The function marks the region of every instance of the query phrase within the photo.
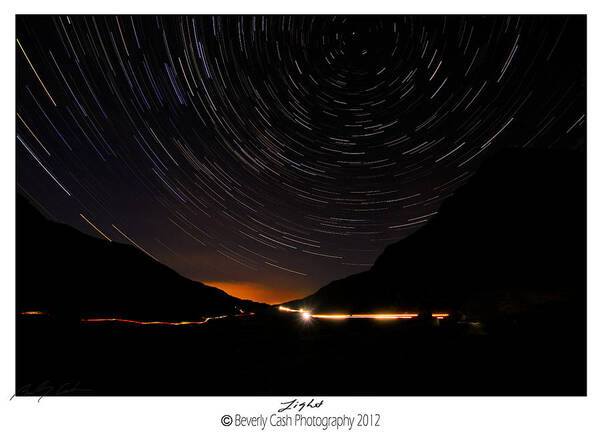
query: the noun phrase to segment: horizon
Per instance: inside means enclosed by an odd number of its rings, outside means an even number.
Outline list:
[[[216,281],[241,296],[272,301],[307,295],[328,283],[368,269],[386,246],[407,237],[435,215],[440,205],[495,151],[505,147],[582,149],[585,102],[581,72],[585,57],[581,42],[585,29],[578,17],[522,17],[512,22],[504,16],[391,16],[295,17],[178,16],[92,17],[17,16],[17,72],[17,186],[56,219],[82,231],[135,245],[191,280]],[[470,28],[470,38],[461,37]]]

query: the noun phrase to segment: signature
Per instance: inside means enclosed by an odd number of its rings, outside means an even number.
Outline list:
[[[323,399],[316,403],[314,398],[307,402],[297,400],[299,399],[294,399],[290,401],[284,402],[279,403],[284,406],[277,411],[282,412],[289,410],[296,410],[300,412],[305,408],[319,408],[323,405],[324,401]]]
[[[16,396],[39,396],[38,404],[42,398],[46,396],[62,396],[79,392],[88,392],[93,390],[80,388],[80,381],[72,383],[70,382],[64,383],[56,386],[52,385],[50,381],[47,380],[36,386],[32,384],[27,384],[17,389],[17,391],[11,396],[10,401]]]

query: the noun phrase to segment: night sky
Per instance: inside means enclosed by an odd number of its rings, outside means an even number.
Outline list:
[[[189,278],[223,288],[232,295],[275,303],[307,295],[332,280],[368,269],[385,246],[409,235],[433,217],[444,199],[465,182],[484,159],[504,147],[585,149],[585,17],[373,16],[265,16],[183,17],[171,16],[18,16],[16,42],[16,108],[17,188],[49,216],[89,234],[131,244]]]

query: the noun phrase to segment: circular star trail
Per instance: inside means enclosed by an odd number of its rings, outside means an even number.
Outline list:
[[[265,16],[186,17],[120,16],[22,16],[17,18],[17,187],[50,216],[93,235],[133,245],[188,277],[231,288],[230,293],[270,301],[279,301],[304,295],[330,280],[367,269],[385,246],[403,238],[434,217],[442,201],[469,178],[483,159],[504,146],[583,148],[585,114],[585,21],[577,17],[433,16]]]

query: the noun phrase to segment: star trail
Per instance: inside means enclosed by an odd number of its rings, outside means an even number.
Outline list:
[[[406,237],[435,216],[442,201],[468,180],[483,160],[503,147],[544,148],[585,148],[585,18],[559,16],[386,16],[18,16],[15,49],[17,68],[16,113],[17,188],[49,216],[102,239],[132,245],[189,278],[225,288],[232,295],[275,303],[307,295],[331,280],[368,269],[385,246]]]

